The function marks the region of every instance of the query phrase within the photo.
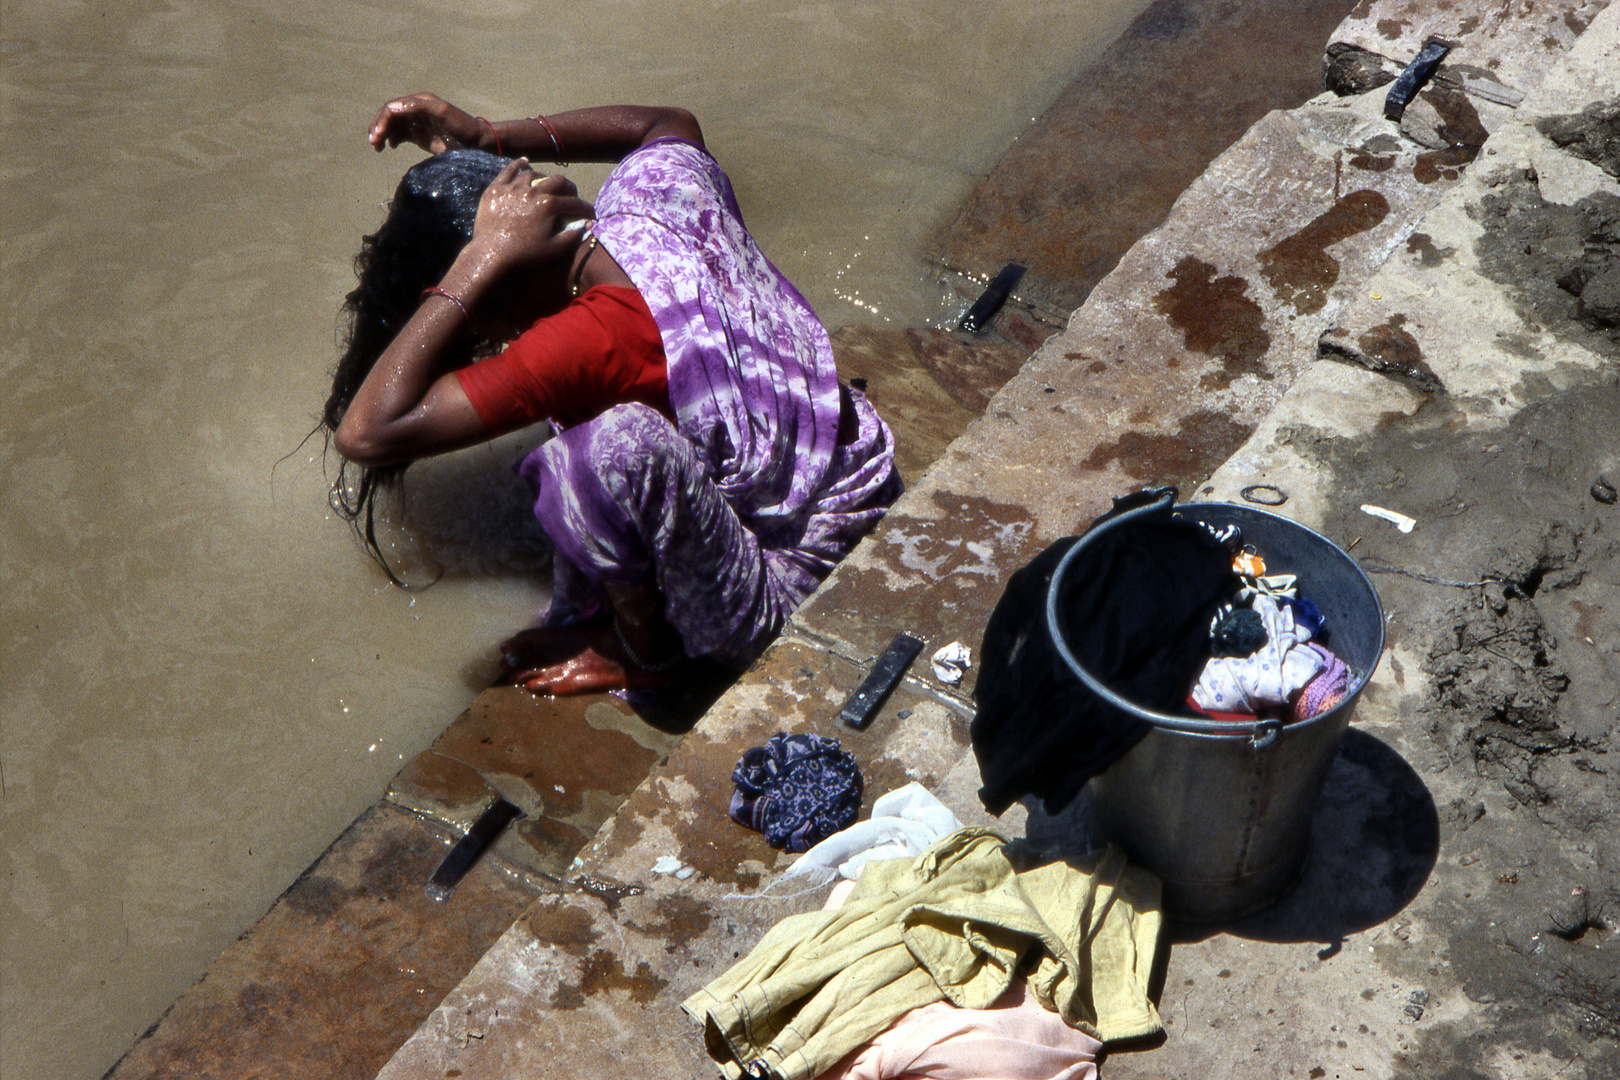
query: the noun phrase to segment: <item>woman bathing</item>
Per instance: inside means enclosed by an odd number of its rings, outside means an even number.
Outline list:
[[[546,418],[560,431],[518,466],[535,493],[535,515],[555,546],[553,601],[541,623],[502,644],[502,668],[515,683],[549,694],[666,685],[683,657],[709,657],[741,669],[759,655],[793,611],[901,492],[889,430],[862,395],[838,383],[827,333],[801,296],[762,255],[742,224],[728,179],[706,151],[696,119],[680,109],[614,106],[501,122],[476,118],[429,94],[385,103],[369,129],[377,150],[409,141],[435,155],[406,172],[380,232],[367,238],[357,261],[359,285],[345,300],[353,328],[322,418],[340,455],[360,469],[358,480],[340,472],[336,502],[369,537],[375,486],[418,458],[480,443]],[[541,176],[529,168],[528,157],[616,162],[592,208],[561,175]]]

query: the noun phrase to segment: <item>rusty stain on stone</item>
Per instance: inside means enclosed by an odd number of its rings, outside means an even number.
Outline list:
[[[1155,306],[1183,335],[1187,348],[1221,359],[1224,368],[1214,376],[1220,386],[1230,385],[1231,379],[1244,373],[1270,378],[1260,361],[1270,347],[1271,337],[1264,324],[1264,310],[1247,295],[1248,282],[1234,275],[1216,277],[1216,267],[1187,254],[1166,275],[1177,283],[1155,295]]]
[[[1112,443],[1099,445],[1080,465],[1084,469],[1101,470],[1115,460],[1131,478],[1156,482],[1190,483],[1205,476],[1240,447],[1253,431],[1254,426],[1236,422],[1225,412],[1200,410],[1182,418],[1177,434],[1165,434],[1129,431]]]
[[[1354,155],[1348,160],[1351,166],[1365,171],[1380,172],[1386,171],[1393,166],[1401,146],[1400,140],[1390,135],[1379,135],[1365,141],[1358,147],[1353,148]],[[1334,197],[1338,197],[1337,186]]]
[[[1299,314],[1311,314],[1325,307],[1328,291],[1339,278],[1340,262],[1326,251],[1329,246],[1375,227],[1388,216],[1391,207],[1383,195],[1368,188],[1346,194],[1329,209],[1300,230],[1258,255],[1262,273],[1279,299],[1291,305]]]
[[[1436,127],[1436,134],[1448,144],[1446,149],[1434,150],[1418,155],[1414,164],[1413,175],[1420,183],[1429,184],[1441,179],[1456,180],[1463,168],[1477,157],[1488,136],[1476,109],[1464,92],[1435,84],[1427,89],[1419,96],[1434,107],[1442,122]]]
[[[1421,348],[1416,338],[1404,328],[1407,318],[1401,314],[1394,314],[1384,323],[1370,328],[1358,336],[1357,342],[1363,352],[1381,364],[1381,370],[1406,377],[1421,386],[1439,388],[1440,380],[1426,362]]]
[[[347,890],[343,884],[329,877],[311,874],[301,879],[285,894],[284,899],[289,909],[302,916],[318,922],[331,918],[348,898]]]
[[[1406,20],[1385,18],[1377,21],[1376,26],[1379,33],[1387,40],[1393,40],[1398,39],[1407,24]]]
[[[572,883],[583,892],[600,900],[605,904],[610,915],[616,916],[619,905],[625,898],[641,894],[645,890],[639,885],[627,884],[590,874],[585,874],[574,879]],[[638,834],[641,818],[637,816]]]
[[[522,917],[522,924],[538,942],[558,948],[572,955],[583,958],[601,936],[595,927],[593,912],[564,903],[552,904],[536,904]]]
[[[555,1008],[568,1010],[581,1009],[588,999],[608,991],[625,991],[636,1003],[645,1005],[653,1001],[668,984],[667,980],[657,977],[645,961],[639,962],[634,974],[627,974],[617,956],[602,950],[596,950],[582,963],[577,985],[561,984],[553,991],[550,1004]]]
[[[516,835],[539,856],[532,867],[554,877],[559,877],[565,872],[575,856],[590,839],[586,834],[566,823],[544,815],[523,818],[512,827]]]
[[[1021,370],[1031,351],[1019,345],[991,342],[968,342],[947,331],[927,328],[907,328],[905,335],[925,368],[958,402],[974,412],[983,412],[996,392]]]
[[[1391,155],[1371,155],[1364,153],[1359,153],[1349,159],[1349,164],[1353,167],[1367,171],[1382,172],[1389,170],[1395,164],[1395,157]]]
[[[705,903],[685,894],[661,895],[654,904],[657,918],[643,924],[634,922],[628,923],[632,928],[665,941],[665,953],[672,953],[698,938],[713,924],[715,918]]]
[[[1092,362],[1089,366],[1088,370],[1094,374],[1104,372],[1108,366],[1106,362],[1098,360]]]
[[[431,840],[424,833],[403,836],[397,835],[387,837],[370,853],[362,864],[359,879],[359,889],[362,894],[381,901],[392,901],[408,890],[420,887],[423,882],[414,875],[414,865],[426,858],[431,860],[434,854]]]
[[[426,830],[419,815],[380,803],[358,818],[252,929],[232,943],[198,983],[185,992],[164,1017],[142,1035],[107,1076],[119,1078],[245,1076],[254,1071],[243,1063],[298,1073],[325,1076],[374,1076],[431,1011],[537,897],[531,882],[490,868],[484,860],[474,865],[449,901],[436,905],[421,889],[446,849],[441,838]]]
[[[263,1022],[270,1014],[275,1003],[274,998],[270,990],[261,983],[253,982],[245,985],[238,991],[236,1001],[241,1021],[250,1024]]]
[[[431,801],[452,808],[476,806],[481,808],[495,797],[478,772],[464,764],[431,751],[424,751],[412,759],[394,778],[390,794],[394,801],[408,800],[409,807],[416,810],[421,803]]]

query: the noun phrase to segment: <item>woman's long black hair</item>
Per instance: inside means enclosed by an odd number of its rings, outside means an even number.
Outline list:
[[[337,429],[353,397],[376,362],[419,305],[423,289],[438,284],[470,237],[482,192],[510,160],[476,150],[454,150],[419,162],[405,173],[388,208],[386,219],[377,232],[364,237],[354,263],[358,285],[346,296],[342,309],[347,321],[341,356],[333,375],[333,387],[322,412],[321,424],[329,438]],[[330,506],[353,526],[367,549],[395,585],[404,586],[387,563],[375,535],[375,501],[380,490],[396,486],[409,463],[370,468],[341,461],[330,494]],[[496,351],[497,342],[466,336],[454,346],[464,354],[452,359],[456,366]]]

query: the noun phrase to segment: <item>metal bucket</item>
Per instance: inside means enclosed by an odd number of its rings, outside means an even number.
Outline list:
[[[1076,659],[1067,644],[1058,601],[1066,576],[1082,567],[1089,541],[1142,515],[1169,512],[1171,497],[1125,513],[1093,529],[1067,552],[1054,573],[1047,599],[1048,628],[1059,655],[1089,688],[1115,708],[1154,726],[1146,737],[1089,784],[1086,790],[1104,832],[1134,860],[1162,878],[1165,913],[1187,922],[1229,921],[1272,904],[1296,884],[1305,864],[1313,810],[1361,692],[1382,654],[1385,627],[1381,604],[1367,576],[1349,556],[1314,531],[1277,515],[1227,503],[1193,503],[1174,508],[1183,517],[1217,526],[1235,524],[1264,557],[1268,574],[1298,574],[1301,594],[1312,599],[1326,618],[1326,643],[1353,673],[1348,691],[1337,707],[1304,722],[1259,721],[1248,725],[1151,711],[1130,703],[1096,680]]]

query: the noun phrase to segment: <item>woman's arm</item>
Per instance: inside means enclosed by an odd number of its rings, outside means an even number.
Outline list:
[[[584,220],[593,214],[589,204],[578,198],[572,183],[559,175],[538,180],[521,158],[503,169],[482,196],[472,236],[438,286],[456,299],[430,293],[387,347],[353,397],[334,436],[334,447],[348,460],[367,467],[395,464],[472,445],[504,433],[486,430],[454,374],[451,348],[497,283],[514,271],[569,257],[579,245]],[[558,230],[563,220],[577,223]]]
[[[369,141],[378,151],[409,141],[435,154],[453,148],[476,148],[540,161],[573,162],[615,162],[646,143],[659,138],[675,136],[703,145],[702,131],[693,114],[681,108],[619,105],[587,108],[546,116],[495,121],[480,120],[432,94],[420,93],[386,102],[378,111],[369,130]]]

